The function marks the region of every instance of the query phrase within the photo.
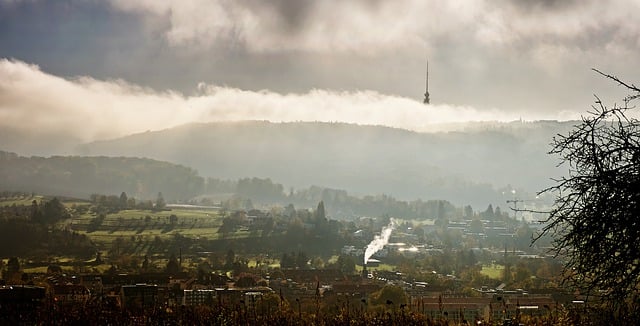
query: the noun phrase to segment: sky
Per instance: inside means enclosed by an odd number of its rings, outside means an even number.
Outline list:
[[[371,0],[165,0],[0,0],[0,136],[16,138],[37,135],[53,139],[57,137],[84,142],[167,128],[191,122],[251,120],[288,121],[334,121],[391,126],[419,131],[436,130],[438,124],[470,121],[555,120],[575,119],[588,112],[596,94],[608,104],[620,103],[627,93],[619,86],[591,71],[593,67],[637,85],[640,74],[640,24],[637,19],[639,0],[474,0],[399,0],[393,1]],[[427,59],[429,63],[430,106],[422,104]]]

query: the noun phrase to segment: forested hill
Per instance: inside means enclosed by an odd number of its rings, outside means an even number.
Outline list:
[[[477,124],[459,132],[420,133],[394,128],[337,123],[304,122],[288,123],[276,123],[256,121],[191,124],[165,130],[136,134],[113,140],[84,144],[80,149],[81,155],[141,156],[178,163],[195,168],[203,175],[223,179],[234,179],[253,176],[272,179],[297,188],[315,185],[348,190],[357,194],[386,193],[403,199],[445,199],[457,204],[482,204],[505,201],[502,191],[511,187],[535,193],[550,183],[550,178],[561,175],[556,166],[556,158],[547,155],[551,138],[572,125],[553,121]]]
[[[23,157],[13,153],[0,151],[0,186],[5,190],[24,191],[55,195],[63,195],[88,198],[92,194],[119,194],[124,191],[130,196],[142,199],[156,199],[158,192],[162,192],[164,197],[168,199],[188,199],[201,193],[203,188],[204,181],[195,170],[183,166],[150,159],[123,157],[85,157],[73,156],[33,157]]]

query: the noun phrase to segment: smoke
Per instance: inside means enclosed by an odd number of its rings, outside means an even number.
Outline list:
[[[364,264],[366,264],[371,257],[378,251],[382,249],[388,242],[391,234],[395,227],[395,222],[392,218],[390,223],[386,226],[382,228],[380,235],[376,235],[372,241],[368,245],[365,251],[364,258]]]

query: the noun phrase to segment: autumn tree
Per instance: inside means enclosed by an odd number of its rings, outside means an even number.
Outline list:
[[[370,302],[374,305],[400,305],[408,303],[408,297],[404,290],[400,286],[394,285],[387,285],[378,291],[371,294]]]
[[[235,283],[235,287],[246,288],[253,287],[257,285],[257,283],[255,279],[252,275],[244,273],[240,275]]]
[[[338,269],[342,272],[346,274],[352,274],[355,272],[356,268],[356,264],[354,258],[350,256],[342,254],[338,257],[336,264]]]
[[[594,70],[603,76],[616,82],[632,94],[625,98],[622,106],[607,106],[597,97],[592,109],[568,133],[554,137],[550,154],[559,156],[561,166],[567,167],[567,174],[556,180],[553,186],[542,192],[554,194],[555,200],[542,235],[549,234],[554,236],[557,255],[567,254],[566,280],[588,293],[598,292],[609,303],[619,307],[632,300],[637,302],[640,283],[640,252],[637,247],[640,233],[640,123],[633,115],[637,114],[629,104],[640,97],[640,89],[624,82],[613,76]],[[631,305],[632,309],[638,310],[638,305]]]

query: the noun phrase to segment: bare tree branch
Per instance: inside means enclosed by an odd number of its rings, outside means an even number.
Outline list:
[[[640,90],[635,85],[626,83],[616,77],[593,69],[597,73],[616,82],[632,93],[625,98],[625,105],[608,107],[597,97],[588,115],[582,117],[581,122],[565,135],[558,135],[553,138],[550,154],[559,156],[560,164],[568,167],[568,175],[552,180],[556,183],[539,194],[550,193],[557,195],[544,227],[534,240],[535,242],[545,235],[553,235],[555,240],[555,255],[566,255],[567,261],[565,268],[566,281],[588,293],[595,291],[613,305],[625,303],[627,299],[639,295],[640,275],[640,255],[637,244],[640,239],[640,184],[640,123],[637,119],[629,118],[626,113],[631,109],[629,102],[640,97]]]

